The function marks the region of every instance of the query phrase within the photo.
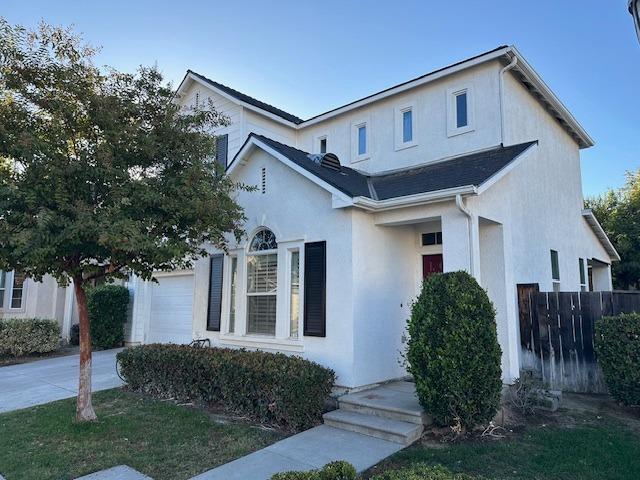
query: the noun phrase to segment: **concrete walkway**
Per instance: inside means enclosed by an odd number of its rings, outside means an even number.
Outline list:
[[[125,465],[119,466],[97,472],[81,477],[75,480],[152,480],[151,477],[146,476],[135,470]]]
[[[42,360],[23,364],[0,367],[0,413],[16,410],[76,396],[78,384],[79,354]],[[122,382],[116,372],[115,356],[121,349],[94,352],[92,364],[92,389],[96,391],[118,387]]]
[[[275,473],[293,470],[305,471],[320,468],[331,461],[344,460],[354,465],[358,472],[363,471],[403,448],[400,444],[353,432],[322,425],[285,439],[263,449],[194,477],[192,480],[267,480]]]

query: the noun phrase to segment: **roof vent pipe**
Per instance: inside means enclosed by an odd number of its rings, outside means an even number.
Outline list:
[[[516,66],[518,61],[517,56],[514,56],[509,64],[500,70],[499,79],[499,94],[501,122],[500,141],[501,145],[504,146],[505,117],[504,96],[504,74],[508,71],[512,69]]]

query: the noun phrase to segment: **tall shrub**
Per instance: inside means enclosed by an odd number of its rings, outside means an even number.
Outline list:
[[[12,319],[10,320],[0,320],[0,354],[16,356],[22,356],[35,353],[45,353],[53,351],[58,348],[60,339],[60,328],[56,320],[40,319]]]
[[[91,324],[92,343],[94,347],[103,348],[111,348],[121,346],[124,340],[124,325],[127,319],[127,311],[129,300],[129,292],[126,287],[117,285],[101,285],[87,291],[87,299],[88,311]]]
[[[424,282],[421,293],[412,308],[412,313],[408,325],[409,338],[407,356],[410,372],[414,377],[419,400],[424,409],[433,416],[435,423],[442,426],[457,425],[467,429],[491,420],[499,407],[502,386],[500,361],[501,352],[497,339],[494,309],[487,295],[474,278],[465,272],[452,272],[435,275]]]
[[[601,318],[596,324],[595,346],[598,362],[604,374],[609,391],[614,398],[625,405],[640,405],[640,313],[634,313]]]

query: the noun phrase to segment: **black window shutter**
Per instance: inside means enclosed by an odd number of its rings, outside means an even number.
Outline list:
[[[208,303],[207,330],[212,331],[220,331],[221,310],[222,298],[223,272],[223,265],[224,255],[222,254],[211,255],[210,262],[210,279]]]
[[[305,243],[305,255],[304,259],[305,263],[304,276],[304,335],[309,336],[326,337],[326,242],[322,242]]]
[[[219,135],[216,140],[216,160],[222,167],[226,169],[227,165],[228,141],[228,134]]]

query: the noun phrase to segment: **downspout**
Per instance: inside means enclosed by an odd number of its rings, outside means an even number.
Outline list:
[[[517,64],[518,59],[515,55],[509,64],[500,70],[499,79],[499,87],[500,107],[501,123],[500,142],[504,147],[505,116],[504,101],[504,73],[514,68]]]
[[[474,276],[473,240],[473,215],[469,209],[465,205],[461,194],[457,194],[455,198],[456,205],[459,210],[467,217],[468,233],[469,249],[469,273]]]

